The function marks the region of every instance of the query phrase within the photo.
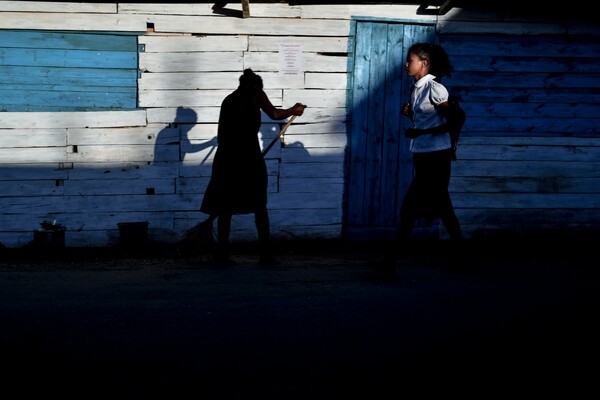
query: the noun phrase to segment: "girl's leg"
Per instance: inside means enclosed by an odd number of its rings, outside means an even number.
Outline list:
[[[463,237],[459,222],[456,216],[454,209],[448,190],[451,174],[451,153],[446,151],[447,152],[440,152],[440,156],[437,163],[438,174],[435,182],[438,201],[438,209],[440,218],[452,240],[462,240]]]

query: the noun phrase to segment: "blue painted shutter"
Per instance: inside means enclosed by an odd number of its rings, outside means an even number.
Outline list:
[[[16,112],[29,111],[87,111],[110,110],[129,110],[137,108],[138,51],[137,36],[129,34],[103,33],[89,33],[0,30],[0,111]]]

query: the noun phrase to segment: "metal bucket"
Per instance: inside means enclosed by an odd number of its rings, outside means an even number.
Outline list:
[[[65,247],[65,229],[38,229],[34,231],[34,243],[35,247],[49,249],[61,249]]]
[[[148,240],[148,222],[126,222],[118,223],[120,239],[120,245],[124,247],[131,248],[137,248],[147,244]]]

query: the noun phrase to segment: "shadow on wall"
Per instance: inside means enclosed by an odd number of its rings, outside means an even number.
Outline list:
[[[13,145],[4,151],[6,161],[0,163],[2,171],[0,203],[3,211],[0,215],[0,246],[11,248],[30,245],[34,240],[34,233],[44,221],[55,221],[65,228],[65,247],[108,246],[119,243],[119,223],[149,223],[149,237],[158,240],[178,238],[184,231],[206,217],[199,210],[205,188],[210,178],[213,158],[217,147],[216,124],[199,124],[197,112],[188,107],[179,107],[173,121],[154,134],[144,127],[111,131],[107,128],[80,133],[86,137],[78,146],[79,153],[70,158],[65,152],[65,133],[60,130],[48,130],[35,137],[35,147]],[[264,146],[272,140],[279,130],[281,122],[264,118],[260,137]],[[279,157],[278,146],[274,146],[268,160],[274,192],[278,190]],[[295,151],[294,161],[308,157],[308,151],[304,156]],[[287,146],[297,151],[298,142]]]

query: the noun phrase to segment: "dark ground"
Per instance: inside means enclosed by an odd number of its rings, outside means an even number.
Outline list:
[[[179,257],[170,249],[152,245],[149,253],[124,249],[0,250],[0,354],[3,366],[1,387],[5,393],[83,398],[121,396],[214,399],[243,399],[384,398],[431,398],[437,392],[454,398],[531,397],[594,398],[598,393],[600,275],[593,242],[530,244],[470,243],[466,249],[472,256],[473,271],[455,272],[447,270],[446,242],[420,243],[401,254],[391,279],[372,268],[381,255],[381,248],[369,243],[322,242],[279,242],[277,256],[282,265],[271,267],[256,266],[257,257],[250,248],[236,247],[233,258],[240,263],[232,267],[216,267],[203,255]]]

